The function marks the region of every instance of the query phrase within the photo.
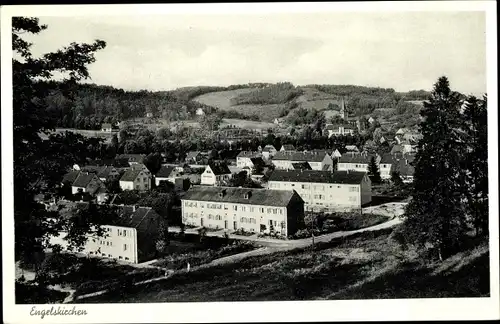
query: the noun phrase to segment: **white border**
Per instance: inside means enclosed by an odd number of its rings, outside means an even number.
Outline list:
[[[455,320],[496,319],[500,318],[498,289],[499,285],[498,271],[499,263],[498,240],[498,175],[497,82],[496,1],[441,1],[435,2],[419,1],[415,2],[278,3],[228,4],[123,5],[53,6],[5,6],[1,7],[2,108],[2,161],[3,299],[4,321],[8,323],[78,323],[185,322],[214,322],[333,321],[430,320]],[[482,11],[487,13],[487,83],[489,107],[488,115],[489,131],[490,221],[491,298],[383,300],[280,302],[183,303],[149,304],[118,304],[76,305],[80,309],[86,309],[89,315],[80,317],[47,317],[43,320],[29,315],[32,305],[15,305],[14,293],[13,210],[12,189],[13,185],[12,144],[12,128],[11,31],[11,17],[17,15],[30,16],[119,15],[164,14],[243,14],[325,12],[330,11],[346,11],[361,12],[384,11]],[[38,308],[46,308],[51,306],[40,304]]]

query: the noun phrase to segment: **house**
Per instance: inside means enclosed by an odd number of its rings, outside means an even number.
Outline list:
[[[377,165],[380,160],[380,155],[372,155],[364,153],[357,154],[345,153],[338,161],[337,170],[342,171],[349,171],[349,170],[361,172],[368,172],[368,167],[371,161],[372,156],[375,157]]]
[[[195,113],[196,113],[197,116],[201,116],[205,115],[205,113],[203,109],[201,108],[197,108]]]
[[[275,170],[271,175],[268,182],[268,189],[273,190],[295,190],[305,202],[306,210],[321,211],[338,211],[359,210],[365,205],[371,202],[371,182],[366,172],[346,171],[338,171],[334,172],[310,170]]]
[[[273,157],[276,153],[277,152],[276,148],[272,145],[266,145],[262,150],[262,156],[267,160],[268,160]]]
[[[292,163],[292,170],[312,170],[308,162],[298,162],[296,163]]]
[[[408,129],[406,128],[400,128],[396,131],[396,135],[404,135],[407,131],[408,133]]]
[[[96,174],[80,171],[74,181],[71,185],[72,189],[72,194],[83,193],[87,193],[93,196],[101,188],[105,188],[103,182],[98,178]]]
[[[391,178],[392,167],[394,163],[394,159],[393,155],[389,154],[383,154],[380,159],[379,166],[379,170],[381,178],[382,179],[386,180]]]
[[[116,168],[112,166],[98,166],[88,165],[81,168],[82,171],[96,174],[99,179],[103,182],[106,182],[118,180],[120,178],[120,174]]]
[[[80,173],[79,167],[78,169],[75,169],[71,170],[64,175],[62,180],[61,183],[62,185],[66,185],[70,186],[73,184]]]
[[[403,139],[408,141],[412,141],[416,143],[415,144],[423,138],[423,135],[417,132],[408,132],[404,134],[403,135]]]
[[[403,140],[400,145],[402,148],[404,154],[411,153],[415,151],[416,150],[416,146],[414,142],[407,140]]]
[[[311,169],[316,170],[323,170],[325,166],[332,168],[333,166],[333,161],[331,157],[328,153],[324,151],[320,152],[281,152],[277,152],[272,161],[277,169],[293,169],[293,163],[305,162],[309,163]]]
[[[334,124],[330,124],[328,125],[327,125],[325,129],[326,129],[327,135],[329,138],[333,136],[350,136],[354,135],[354,127],[350,125],[344,124],[340,124],[332,125]]]
[[[275,118],[273,122],[274,124],[279,126],[282,125],[284,119],[282,118]]]
[[[153,113],[149,112],[147,112],[146,115],[147,118],[152,118],[153,117]]]
[[[119,154],[121,155],[117,155],[115,159],[120,159],[127,160],[130,166],[134,164],[143,163],[144,160],[146,156],[143,154]]]
[[[293,145],[289,144],[283,144],[280,150],[280,151],[284,152],[283,151],[287,152],[285,151],[291,152],[296,151],[295,147]]]
[[[122,176],[119,181],[120,186],[122,190],[134,190],[145,191],[151,189],[151,173],[147,169],[137,168],[135,169],[131,168],[125,172]]]
[[[393,159],[395,160],[392,166],[391,172],[398,172],[403,182],[408,183],[413,182],[413,178],[415,170],[413,164],[415,156],[414,154],[406,154],[399,156],[397,156]]]
[[[253,158],[262,157],[262,155],[260,152],[248,151],[242,151],[237,155],[236,159],[237,163],[237,167],[242,168],[246,166],[254,167],[253,166],[253,164],[251,160]]]
[[[114,205],[118,218],[112,221],[108,224],[102,226],[108,236],[104,237],[99,237],[87,235],[87,239],[82,252],[91,257],[97,257],[113,259],[133,263],[138,263],[150,260],[154,258],[156,254],[156,243],[159,238],[159,229],[161,222],[161,218],[151,207],[127,206],[118,206]],[[70,217],[73,213],[73,208],[95,208],[86,203],[77,203],[65,201],[61,201],[55,208],[61,207],[61,214],[65,217]],[[59,244],[63,249],[63,251],[74,252],[69,249],[66,239],[67,232],[61,231],[58,236],[50,236],[50,244]],[[97,214],[102,207],[104,206],[95,205]]]
[[[103,123],[101,126],[101,131],[104,132],[112,132],[113,128],[111,124],[109,123]]]
[[[371,116],[368,120],[369,125],[370,124],[373,124],[375,121],[376,120],[372,117]]]
[[[228,231],[243,230],[247,232],[266,233],[277,233],[284,236],[292,235],[303,226],[304,218],[304,200],[293,190],[276,190],[224,187],[208,187],[196,186],[189,189],[181,200],[182,206],[182,222],[187,225],[224,229]]]
[[[173,173],[174,169],[174,167],[172,166],[161,166],[160,170],[156,173],[155,178],[155,185],[158,186],[160,185],[160,182],[165,181],[173,182],[172,181],[171,174]]]
[[[339,149],[334,149],[331,154],[332,159],[339,159],[342,155],[342,154]]]
[[[186,163],[196,164],[200,161],[202,156],[201,157],[201,152],[197,151],[191,151],[187,153],[185,160]]]
[[[209,163],[205,169],[201,176],[201,184],[204,185],[220,186],[227,182],[231,177],[231,172],[226,164],[220,163]]]

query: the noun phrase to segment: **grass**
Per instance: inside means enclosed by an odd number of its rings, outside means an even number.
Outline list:
[[[221,265],[193,271],[189,273],[176,273],[168,280],[135,287],[123,294],[108,294],[81,301],[89,303],[118,302],[122,303],[141,302],[259,301],[276,300],[354,299],[390,298],[484,296],[489,294],[488,248],[484,243],[441,262],[420,261],[412,251],[404,251],[392,240],[391,231],[386,229],[378,232],[360,233],[344,239],[337,239],[331,242],[317,244],[313,254],[310,247],[265,255],[248,257],[237,263]]]

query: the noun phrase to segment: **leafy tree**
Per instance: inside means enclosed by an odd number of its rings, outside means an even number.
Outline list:
[[[217,130],[222,122],[222,118],[219,116],[215,114],[209,115],[205,114],[202,118],[201,117],[200,124],[204,130],[213,131]]]
[[[60,174],[85,152],[86,148],[78,152],[81,147],[88,147],[84,139],[77,136],[63,135],[52,136],[50,140],[42,140],[41,134],[49,134],[56,124],[54,114],[48,112],[44,99],[50,92],[46,81],[50,80],[54,73],[62,73],[64,80],[58,85],[63,94],[71,98],[72,90],[77,81],[90,77],[86,66],[95,61],[94,52],[104,48],[106,42],[98,40],[91,44],[80,44],[72,43],[67,47],[52,53],[47,53],[36,59],[30,52],[31,44],[22,38],[21,34],[37,34],[46,29],[47,25],[40,25],[37,18],[14,17],[12,21],[13,71],[13,108],[14,188],[15,246],[16,259],[25,258],[31,259],[41,255],[48,242],[48,236],[57,232],[63,220],[57,215],[47,222],[45,213],[33,199],[35,194],[49,190],[49,185],[57,181],[53,171],[57,170]],[[82,236],[87,233],[79,228],[87,229],[86,225],[80,221],[69,224],[69,229]]]
[[[143,162],[144,164],[152,174],[155,174],[160,170],[161,166],[162,158],[160,154],[158,153],[151,153],[145,157]]]
[[[372,182],[376,184],[380,183],[381,182],[381,178],[379,169],[375,159],[375,156],[372,156],[370,160],[370,162],[368,166],[368,175],[369,175]]]
[[[393,171],[391,174],[391,181],[392,181],[394,185],[398,186],[402,184],[403,182],[400,176],[400,173],[396,171]]]
[[[466,101],[464,113],[465,119],[465,128],[468,144],[468,150],[465,156],[466,166],[464,167],[468,170],[466,179],[467,183],[464,192],[468,202],[468,209],[473,221],[474,227],[477,235],[488,235],[488,154],[487,131],[487,100],[486,96],[482,99],[478,99],[471,95]]]
[[[423,137],[418,145],[418,149],[414,163],[415,167],[413,192],[412,199],[406,208],[404,216],[405,220],[401,229],[399,239],[405,243],[413,244],[420,248],[433,247],[440,259],[446,258],[459,248],[468,229],[465,217],[466,212],[462,203],[462,193],[467,184],[464,180],[465,172],[461,162],[466,153],[466,148],[461,133],[462,119],[460,115],[460,96],[450,89],[449,82],[446,77],[440,77],[435,84],[429,101],[425,102],[421,114],[423,120],[420,124],[420,131]]]

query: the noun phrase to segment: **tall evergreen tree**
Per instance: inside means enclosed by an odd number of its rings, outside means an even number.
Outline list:
[[[368,166],[368,174],[372,182],[373,183],[377,184],[381,182],[381,178],[379,168],[375,160],[375,158],[373,155],[370,160],[370,162]]]
[[[471,95],[466,101],[464,110],[465,124],[465,130],[467,134],[468,149],[465,158],[465,167],[467,171],[467,185],[464,191],[468,204],[467,205],[473,224],[476,235],[488,235],[488,154],[487,131],[487,97],[479,99]]]
[[[461,192],[466,185],[464,179],[464,170],[461,164],[466,148],[463,138],[462,121],[460,114],[461,101],[459,94],[450,91],[449,80],[445,77],[441,77],[435,84],[429,101],[425,102],[420,114],[423,118],[419,128],[424,138],[419,142],[415,161],[414,186],[412,194],[412,199],[405,210],[404,221],[401,229],[402,239],[407,243],[413,244],[419,247],[434,247],[440,259],[446,258],[458,248],[467,230]]]

